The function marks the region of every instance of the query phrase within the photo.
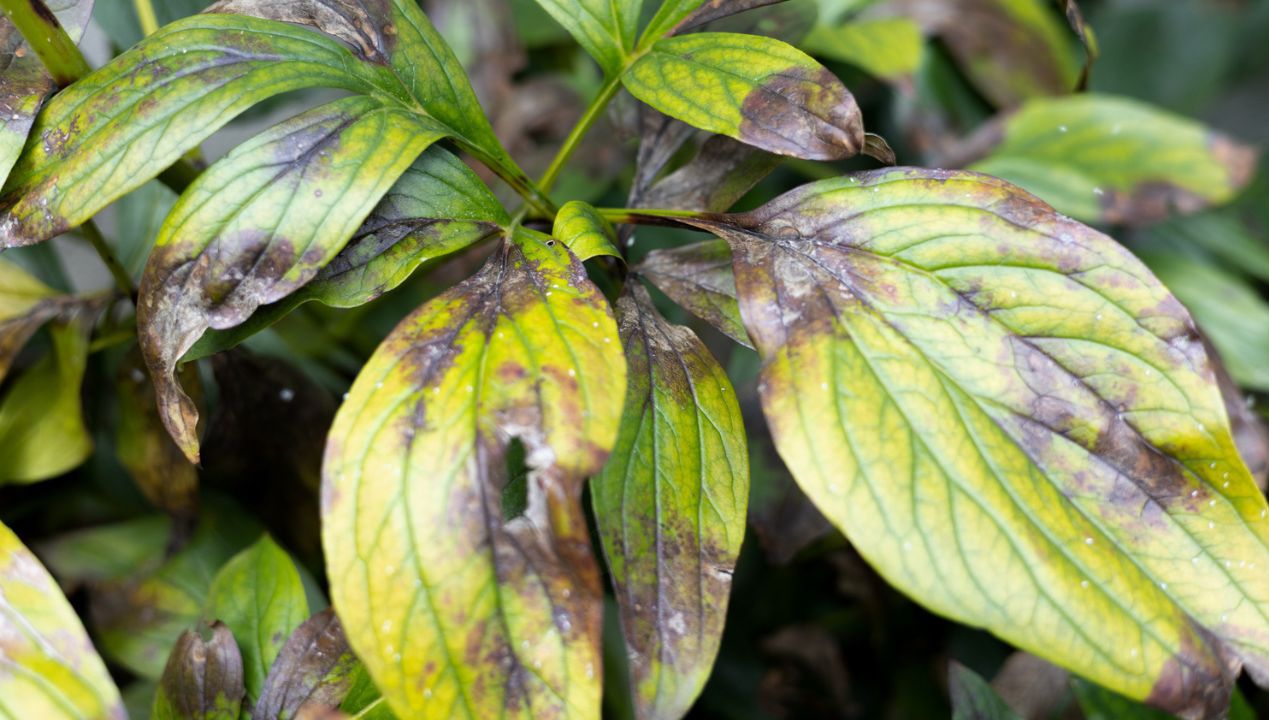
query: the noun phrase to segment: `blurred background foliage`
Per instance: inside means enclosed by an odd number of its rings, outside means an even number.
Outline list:
[[[1201,176],[1201,162],[1181,157],[1167,110],[1259,148],[1269,138],[1269,0],[1088,0],[1078,3],[1100,56],[1087,73],[1087,90],[1148,103],[1141,118],[1119,107],[1079,117],[1080,126],[1031,175],[998,156],[983,157],[1009,128],[1007,113],[1067,133],[1044,97],[1073,91],[1085,72],[1086,49],[1056,2],[1048,0],[794,0],[731,18],[719,28],[774,35],[798,44],[828,64],[856,94],[869,130],[888,139],[902,165],[999,167],[1064,211],[1103,227],[1142,257],[1191,310],[1254,407],[1269,385],[1269,162],[1226,193]],[[366,358],[400,318],[426,299],[475,270],[480,249],[421,272],[380,301],[348,311],[307,304],[235,350],[198,363],[207,425],[204,467],[191,470],[154,435],[152,399],[136,388],[139,369],[122,307],[111,307],[105,328],[91,338],[72,320],[38,331],[0,387],[0,519],[31,544],[67,591],[129,699],[133,718],[143,718],[175,636],[199,617],[219,567],[267,530],[297,558],[311,607],[322,607],[316,497],[324,436],[337,402]],[[1027,718],[1149,718],[1161,716],[1074,678],[987,635],[934,617],[886,586],[800,494],[765,436],[754,388],[758,357],[666,301],[661,310],[697,331],[732,374],[750,430],[753,474],[749,532],[737,571],[727,628],[714,674],[691,718],[923,718],[956,717],[1010,717],[999,697]],[[463,60],[500,138],[531,176],[540,173],[601,81],[598,70],[533,0],[423,0],[424,7]],[[637,108],[630,97],[621,97],[561,180],[555,197],[624,206],[637,142]],[[81,245],[66,238],[4,254],[44,284],[38,297],[80,294],[89,313],[110,280]],[[101,219],[109,241],[135,278],[175,196],[153,181],[115,204]],[[1189,193],[1143,209],[1134,204],[1109,213],[1100,181],[1122,169],[1168,162]],[[96,65],[143,37],[129,0],[98,0],[85,46]],[[204,160],[212,160],[263,126],[330,97],[320,92],[281,96],[242,116],[203,147]],[[786,161],[739,202],[751,208],[807,180],[877,165],[861,157],[832,165]],[[627,238],[631,258],[700,238],[688,232],[648,227]],[[1125,121],[1162,124],[1156,143],[1127,154],[1113,142]],[[605,711],[613,718],[632,717],[621,691],[621,657],[608,657]],[[1269,716],[1269,694],[1243,682],[1231,717]],[[201,0],[155,2],[160,25],[202,9]],[[165,494],[174,484],[200,487],[196,510]],[[1058,166],[1075,157],[1106,164],[1086,177]],[[670,167],[692,158],[699,136],[680,149]]]

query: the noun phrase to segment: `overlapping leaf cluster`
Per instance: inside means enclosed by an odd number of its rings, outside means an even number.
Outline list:
[[[765,0],[538,0],[599,66],[593,102],[535,183],[502,145],[458,57],[415,0],[226,0],[169,24],[58,92],[11,25],[0,26],[10,115],[0,138],[0,249],[33,246],[70,231],[98,239],[92,217],[161,176],[180,192],[159,224],[134,296],[124,268],[118,293],[65,295],[0,259],[0,378],[46,322],[51,348],[0,395],[0,482],[28,483],[64,474],[93,453],[79,394],[92,338],[134,323],[139,350],[118,367],[119,460],[162,516],[100,529],[40,549],[61,582],[89,588],[98,643],[112,660],[148,682],[153,718],[281,718],[326,711],[356,717],[599,717],[605,688],[604,581],[611,582],[634,713],[645,718],[681,718],[700,695],[718,652],[747,517],[753,423],[705,336],[667,319],[651,288],[758,355],[760,411],[778,454],[808,498],[885,580],[932,611],[992,634],[1126,696],[1192,718],[1223,713],[1240,670],[1269,683],[1269,507],[1248,465],[1269,463],[1269,444],[1184,307],[1128,249],[1080,221],[1137,225],[1231,201],[1256,169],[1251,149],[1183,118],[1116,96],[1068,93],[1086,80],[1065,28],[1030,0],[825,4],[824,16]],[[400,287],[420,268],[473,247],[485,257],[475,273],[421,304],[379,343],[334,414],[320,468],[320,548],[332,606],[301,563],[244,519],[200,496],[194,462],[216,463],[217,425],[200,434],[201,381],[195,361],[211,357],[219,403],[268,437],[294,412],[329,419],[332,410],[290,379],[270,400],[233,396],[236,378],[263,371],[233,348],[309,302],[356,309]],[[959,145],[934,138],[952,169],[897,168],[828,175],[745,212],[727,212],[784,161],[894,160],[886,140],[866,132],[855,98],[834,72],[796,46],[867,72],[912,102],[929,36],[937,36],[999,115]],[[54,582],[8,529],[0,532],[0,652],[25,664],[0,666],[0,710],[40,708],[56,716],[122,717],[122,700]],[[624,90],[640,142],[626,208],[603,208],[550,193],[585,134]],[[199,145],[237,115],[277,95],[319,87],[339,93],[249,139],[203,169]],[[704,231],[716,238],[635,257],[628,250],[640,224]],[[971,674],[953,671],[953,700],[972,714],[1009,713]],[[134,553],[92,569],[81,557],[104,538],[146,538]],[[79,32],[90,4],[73,3],[40,21]],[[277,469],[316,486],[315,460],[298,454]],[[1062,4],[1091,61],[1098,48],[1074,3]],[[510,212],[486,182],[498,178],[518,197]],[[246,466],[263,484],[276,466]]]

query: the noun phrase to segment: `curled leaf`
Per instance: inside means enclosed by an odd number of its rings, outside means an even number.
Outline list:
[[[1268,576],[1255,569],[1269,566],[1269,508],[1235,449],[1221,397],[1192,321],[1177,301],[1127,250],[1005,182],[970,173],[895,168],[806,185],[749,214],[687,221],[728,239],[743,320],[763,360],[760,394],[778,449],[804,490],[889,582],[941,614],[990,630],[1009,641],[1118,691],[1187,717],[1216,713],[1227,706],[1233,673],[1240,660],[1259,682],[1269,681]]]
[[[4,378],[12,364],[28,340],[43,324],[57,315],[60,308],[56,292],[15,264],[4,260],[0,260],[0,381]]]
[[[584,261],[598,256],[623,257],[615,247],[616,237],[611,224],[590,204],[579,201],[570,201],[560,208],[554,221],[553,235],[565,244],[578,259]]]
[[[118,691],[74,611],[53,579],[8,527],[0,523],[0,659],[0,715],[15,718],[102,718],[108,720],[123,720],[126,716]]]
[[[184,193],[163,226],[141,283],[138,315],[141,345],[157,389],[163,422],[191,462],[198,461],[197,408],[174,380],[176,362],[208,328],[230,328],[243,322],[258,306],[282,299],[312,279],[324,264],[333,259],[391,185],[426,147],[445,133],[435,125],[413,114],[368,97],[353,96],[310,110],[275,126],[241,146],[210,168]]]
[[[622,77],[625,87],[637,98],[660,111],[696,127],[733,138],[773,153],[809,159],[840,159],[856,155],[864,144],[862,120],[853,96],[835,76],[804,53],[779,40],[759,36],[709,32],[669,38],[656,42]]]
[[[402,718],[458,711],[480,718],[490,715],[592,717],[600,712],[600,583],[579,498],[583,481],[600,470],[616,437],[625,385],[625,366],[611,312],[579,261],[558,241],[521,228],[498,249],[480,273],[431,301],[401,322],[362,370],[330,431],[324,467],[323,540],[334,603],[353,647],[394,711]],[[507,476],[507,452],[513,439],[522,443],[529,471],[524,514],[507,518],[501,499]]]
[[[188,519],[196,516],[198,505],[198,474],[168,434],[158,412],[155,390],[138,351],[132,351],[120,363],[116,381],[118,416],[115,439],[115,450],[120,462],[132,477],[138,488],[154,506],[174,516]],[[181,380],[184,386],[192,388],[196,399],[200,396],[196,366],[191,364],[184,367]]]
[[[242,659],[230,629],[222,623],[216,622],[199,631],[186,630],[177,641],[170,654],[156,693],[152,716],[153,720],[237,720],[245,691]]]
[[[744,533],[749,477],[745,433],[734,391],[723,369],[689,328],[669,324],[657,313],[642,285],[631,284],[618,303],[619,326],[624,341],[629,376],[624,416],[611,459],[591,485],[598,528],[616,591],[640,718],[680,718],[691,707],[709,675],[723,629],[734,567]]]

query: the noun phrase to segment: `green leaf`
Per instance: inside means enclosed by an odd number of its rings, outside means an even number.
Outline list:
[[[736,397],[725,372],[690,329],[668,323],[656,311],[642,286],[631,283],[618,303],[619,329],[624,340],[629,379],[623,420],[610,461],[590,485],[596,520],[617,595],[639,717],[677,719],[687,713],[709,677],[723,629],[734,568],[744,534],[749,481],[745,431]]]
[[[61,308],[56,292],[25,271],[16,264],[0,259],[0,382],[4,379],[17,356],[30,338],[43,324],[57,315]]]
[[[599,714],[601,591],[580,500],[583,481],[601,469],[618,431],[626,370],[610,308],[581,265],[560,241],[521,228],[496,251],[481,272],[428,303],[401,322],[364,367],[330,430],[324,469],[322,531],[333,600],[351,644],[396,714],[403,718],[434,714],[593,717]],[[506,453],[513,438],[523,443],[530,472],[527,510],[515,519],[505,519],[500,497],[507,478]]]
[[[171,24],[61,93],[47,105],[33,131],[41,141],[30,144],[9,177],[0,200],[0,248],[40,242],[84,222],[108,204],[151,179],[239,113],[259,101],[282,92],[311,87],[329,87],[357,92],[390,94],[394,80],[382,68],[359,61],[336,40],[281,23],[230,15],[200,15]]]
[[[816,25],[801,46],[812,54],[852,64],[870,74],[891,82],[908,81],[920,67],[924,49],[924,40],[919,26],[908,17],[858,19],[839,25]]]
[[[79,619],[52,578],[9,528],[0,523],[0,647],[4,660],[0,667],[0,715],[12,718],[47,718],[51,720],[87,718],[126,719],[118,691],[91,643]]]
[[[856,155],[863,146],[864,134],[860,112],[852,95],[833,74],[804,53],[782,41],[758,36],[727,33],[699,33],[657,41],[622,77],[625,87],[636,97],[657,110],[699,128],[731,137],[773,153],[809,159],[840,159]]]
[[[1083,94],[1061,98],[1032,100],[1004,122],[1002,143],[971,169],[1007,179],[1035,193],[1063,213],[1088,222],[1148,224],[1175,212],[1188,213],[1228,202],[1255,175],[1256,151],[1193,121],[1131,99],[1107,95]]]
[[[741,319],[731,261],[731,251],[725,241],[714,240],[650,252],[635,270],[682,307],[710,324],[745,347],[754,347]]]
[[[1035,97],[1067,94],[1074,89],[1079,78],[1080,68],[1070,34],[1048,0],[900,0],[904,12],[940,38],[979,92],[998,107],[1009,108]]]
[[[783,3],[785,0],[664,0],[640,39],[640,47],[644,47],[667,35],[680,34],[709,23],[740,13],[744,13],[762,7]]]
[[[949,666],[948,683],[953,709],[952,720],[1021,720],[1020,716],[1012,710],[982,677],[955,661],[951,661]]]
[[[348,645],[340,622],[332,610],[328,608],[308,619],[292,633],[268,673],[259,699],[252,714],[253,718],[288,720],[307,716],[306,713],[338,709],[352,686],[359,664]]]
[[[132,349],[120,364],[116,377],[116,393],[118,413],[114,439],[116,457],[132,478],[137,487],[154,506],[174,516],[191,519],[197,516],[198,502],[198,474],[165,430],[158,410],[156,392],[138,350]],[[200,388],[195,364],[183,367],[182,382],[186,387]]]
[[[0,79],[3,83],[3,100],[0,104],[0,180],[1,186],[18,159],[29,135],[37,113],[56,85],[12,22],[5,16],[0,16]],[[48,6],[73,42],[78,42],[86,29],[93,7],[92,0],[70,0],[65,2],[49,2]]]
[[[1265,361],[1269,348],[1269,306],[1255,288],[1243,278],[1213,265],[1171,253],[1147,252],[1141,256],[1161,280],[1191,312],[1219,352],[1234,381],[1243,386],[1259,390],[1269,390],[1269,367]]]
[[[348,308],[363,305],[396,288],[419,268],[494,235],[511,220],[493,194],[465,163],[435,144],[427,149],[390,189],[343,250],[317,273],[313,280],[282,300],[260,308],[241,324],[224,330],[210,330],[183,356],[186,362],[232,348],[273,324],[307,301],[317,301],[333,307]]]
[[[156,694],[151,715],[152,720],[237,720],[245,692],[243,659],[232,633],[223,623],[215,622],[205,629],[184,631],[172,649]]]
[[[172,519],[161,515],[152,515],[114,524],[73,531],[36,546],[36,550],[63,587],[73,588],[85,583],[125,580],[132,574],[162,562],[164,551],[172,529]]]
[[[1256,678],[1268,677],[1269,577],[1255,567],[1269,567],[1269,508],[1235,449],[1219,391],[1191,319],[1177,301],[1126,249],[1006,183],[973,173],[896,169],[842,177],[798,188],[753,213],[687,221],[726,238],[731,247],[742,317],[764,363],[758,390],[780,454],[806,493],[890,583],[941,615],[975,626],[1129,696],[1173,712],[1215,713],[1227,706],[1231,681],[1224,657],[1233,652]]]
[[[236,553],[258,537],[260,527],[238,508],[204,497],[204,509],[192,539],[157,568],[151,569],[146,565],[135,566],[119,581],[90,585],[90,605],[102,651],[110,660],[140,677],[156,680],[161,676],[170,650],[183,631],[195,625],[204,607],[209,589],[218,569]]]
[[[627,56],[634,47],[642,0],[537,0],[538,4],[550,14],[557,22],[568,30],[582,47],[596,60],[608,75],[614,76],[622,72]]]
[[[584,261],[599,256],[607,256],[623,258],[615,246],[616,236],[611,224],[599,214],[597,210],[589,204],[581,201],[570,201],[560,208],[554,222],[553,235],[565,244],[578,259]]]
[[[266,673],[280,653],[287,638],[309,615],[308,605],[299,573],[289,555],[266,535],[255,544],[237,555],[222,568],[211,585],[203,615],[206,619],[222,621],[231,631],[241,653],[246,690],[245,704],[250,707],[259,698],[266,679]]]
[[[445,132],[427,119],[365,96],[353,96],[318,107],[279,124],[239,147],[207,171],[184,193],[163,226],[141,283],[138,307],[139,337],[157,389],[163,421],[191,463],[198,461],[197,408],[174,380],[175,363],[209,327],[226,328],[241,324],[258,306],[282,299],[312,279],[339,252],[387,190],[425,148]]]
[[[85,309],[65,323],[51,327],[53,350],[14,381],[0,400],[0,483],[31,483],[62,475],[83,463],[93,453],[93,440],[84,424],[81,403],[81,390],[88,357],[88,337],[95,312]]]

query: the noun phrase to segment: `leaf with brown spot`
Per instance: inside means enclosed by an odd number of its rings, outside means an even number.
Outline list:
[[[81,622],[53,579],[9,528],[0,523],[0,658],[0,715],[13,718],[100,718],[106,720],[124,720],[126,716],[118,691],[88,637]]]
[[[306,302],[317,301],[332,307],[349,308],[363,305],[398,287],[419,268],[495,235],[511,220],[492,193],[466,164],[438,145],[430,146],[389,190],[340,253],[318,271],[313,280],[282,300],[257,309],[245,322],[232,328],[207,330],[182,359],[187,362],[229,349],[273,324]]]
[[[635,270],[682,307],[746,347],[754,347],[741,319],[731,261],[731,251],[725,241],[715,240],[650,252]]]
[[[914,19],[929,33],[939,36],[977,90],[999,108],[1012,108],[1031,98],[1062,95],[1071,92],[1078,84],[1080,69],[1070,37],[1049,0],[896,0],[896,5],[905,15]]]
[[[629,656],[638,718],[678,719],[688,711],[708,679],[722,634],[735,564],[744,534],[749,478],[745,431],[731,382],[701,341],[687,328],[668,323],[656,311],[642,285],[630,284],[617,304],[628,369],[627,397],[621,427],[610,461],[590,485],[596,520],[615,588]]]
[[[244,15],[313,27],[350,45],[360,58],[379,64],[388,64],[394,48],[396,31],[391,24],[392,6],[390,0],[218,0],[205,9],[204,13],[223,13]]]
[[[1269,509],[1235,448],[1219,390],[1190,317],[1143,265],[1106,236],[1064,217],[1014,185],[973,173],[894,168],[805,185],[750,213],[685,220],[729,241],[743,321],[763,360],[759,394],[780,454],[808,495],[889,582],[938,613],[977,627],[1118,691],[1187,717],[1217,712],[1227,705],[1234,672],[1241,662],[1259,682],[1269,681]]]
[[[423,150],[446,133],[436,124],[370,97],[354,96],[329,103],[283,122],[242,145],[211,167],[183,194],[162,227],[141,282],[138,309],[139,338],[157,390],[163,422],[191,462],[198,462],[197,408],[174,380],[176,362],[208,328],[226,329],[244,322],[257,307],[286,297],[315,277],[326,263],[333,260],[389,188]]]
[[[152,714],[153,720],[237,720],[245,691],[242,659],[234,637],[226,625],[216,622],[195,630],[186,630],[177,641],[170,654],[156,693]]]
[[[1175,213],[1186,214],[1229,202],[1255,176],[1257,150],[1190,120],[1130,98],[1093,94],[1033,100],[1005,119],[1000,143],[970,169],[994,175],[1023,186],[1068,215],[1089,222],[1136,225],[1153,223]]]
[[[625,365],[611,311],[580,263],[560,241],[521,228],[497,250],[478,274],[429,302],[399,324],[359,374],[330,432],[324,468],[322,535],[334,602],[354,650],[398,717],[456,713],[472,716],[593,717],[599,714],[601,591],[580,500],[584,479],[599,472],[616,438],[625,386]],[[514,438],[522,443],[530,470],[524,514],[505,519],[500,498],[507,479],[507,449]]]
[[[4,185],[6,178],[21,153],[39,110],[56,88],[56,84],[8,17],[0,14],[0,114],[0,185]],[[86,29],[94,4],[92,0],[64,0],[46,4],[73,42],[78,42]]]
[[[352,685],[357,662],[347,642],[341,625],[333,610],[328,608],[308,619],[293,632],[270,669],[252,716],[258,720],[288,720],[324,710],[338,709]]]
[[[657,40],[622,76],[623,84],[634,96],[659,111],[710,132],[722,134],[770,152],[807,159],[840,159],[856,155],[865,143],[861,115],[852,95],[833,74],[797,49],[781,41],[754,35],[707,32]]]

